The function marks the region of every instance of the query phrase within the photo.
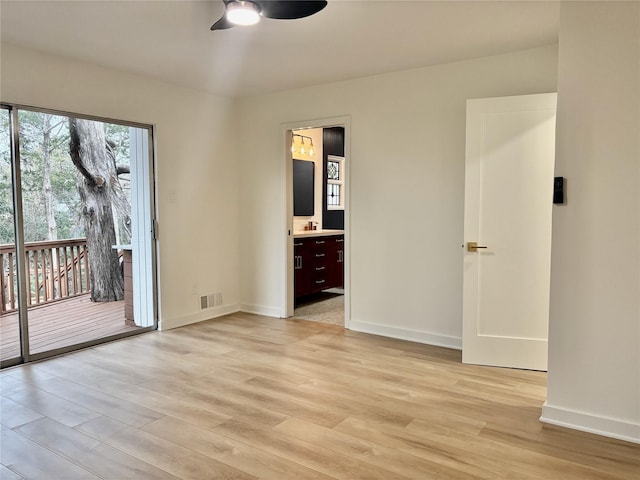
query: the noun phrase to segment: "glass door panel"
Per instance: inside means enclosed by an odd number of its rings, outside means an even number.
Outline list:
[[[20,332],[18,310],[19,306],[14,223],[13,192],[12,186],[10,110],[1,107],[0,112],[0,267],[2,271],[0,275],[0,361],[3,365],[18,362],[21,356]]]
[[[72,346],[128,333],[144,326],[134,320],[132,275],[133,241],[137,216],[132,213],[132,158],[132,131],[141,130],[148,135],[147,130],[109,123],[34,111],[19,110],[21,180],[29,315],[29,343],[31,355],[62,351]],[[150,312],[138,316],[154,319],[153,305]]]

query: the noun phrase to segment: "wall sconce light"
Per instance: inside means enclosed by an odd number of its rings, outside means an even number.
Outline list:
[[[293,133],[292,135],[292,139],[291,150],[293,155],[297,152],[303,155],[307,154],[310,156],[315,156],[315,150],[313,145],[313,141],[311,137]],[[305,140],[308,140],[308,144],[309,145],[305,146]],[[299,148],[296,147],[299,142]],[[299,138],[299,141],[296,140]]]

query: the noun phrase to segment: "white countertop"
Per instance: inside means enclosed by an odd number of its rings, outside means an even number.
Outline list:
[[[334,230],[326,229],[324,230],[320,230],[298,231],[294,231],[293,237],[296,238],[312,237],[316,237],[336,235],[343,235],[345,230]]]

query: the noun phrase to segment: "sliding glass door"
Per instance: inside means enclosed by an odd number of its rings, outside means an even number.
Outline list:
[[[7,281],[2,286],[3,295],[10,301],[18,290],[22,295],[22,303],[3,302],[2,329],[15,324],[22,340],[22,350],[17,352],[3,338],[0,353],[3,364],[14,363],[16,359],[32,360],[154,328],[156,324],[155,291],[155,253],[152,231],[154,214],[151,139],[151,127],[88,118],[56,112],[19,108],[14,113],[14,137],[17,133],[14,167],[19,174],[8,184],[8,195],[14,197],[15,212],[0,219],[0,233],[9,232],[9,224],[15,224],[19,230],[17,246],[8,233],[1,240],[0,251],[8,251],[2,263]],[[10,255],[22,260],[11,265]],[[3,108],[2,113],[11,118],[9,110]],[[6,162],[3,148],[3,169]],[[9,138],[12,124],[8,122]]]

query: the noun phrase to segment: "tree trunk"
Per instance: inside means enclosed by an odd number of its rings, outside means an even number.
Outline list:
[[[112,143],[107,142],[106,147],[107,154],[113,163],[118,180],[113,183],[112,208],[114,209],[114,219],[116,236],[118,243],[131,243],[131,207],[128,195],[124,192],[119,175],[126,173],[130,174],[130,168],[127,166],[121,166],[117,165],[115,152]],[[121,233],[120,229],[124,230]]]
[[[116,242],[112,208],[113,183],[118,181],[114,163],[107,155],[103,123],[71,118],[69,122],[71,157],[80,174],[78,180],[78,190],[83,205],[82,214],[87,240],[90,276],[91,299],[96,302],[103,302],[121,300],[124,296],[124,282],[117,253],[112,247]]]
[[[51,131],[52,129],[51,124],[52,116],[47,114],[43,114],[43,137],[41,145],[43,172],[43,192],[45,213],[47,228],[47,240],[57,240],[57,226],[54,211],[53,204],[51,180]]]

